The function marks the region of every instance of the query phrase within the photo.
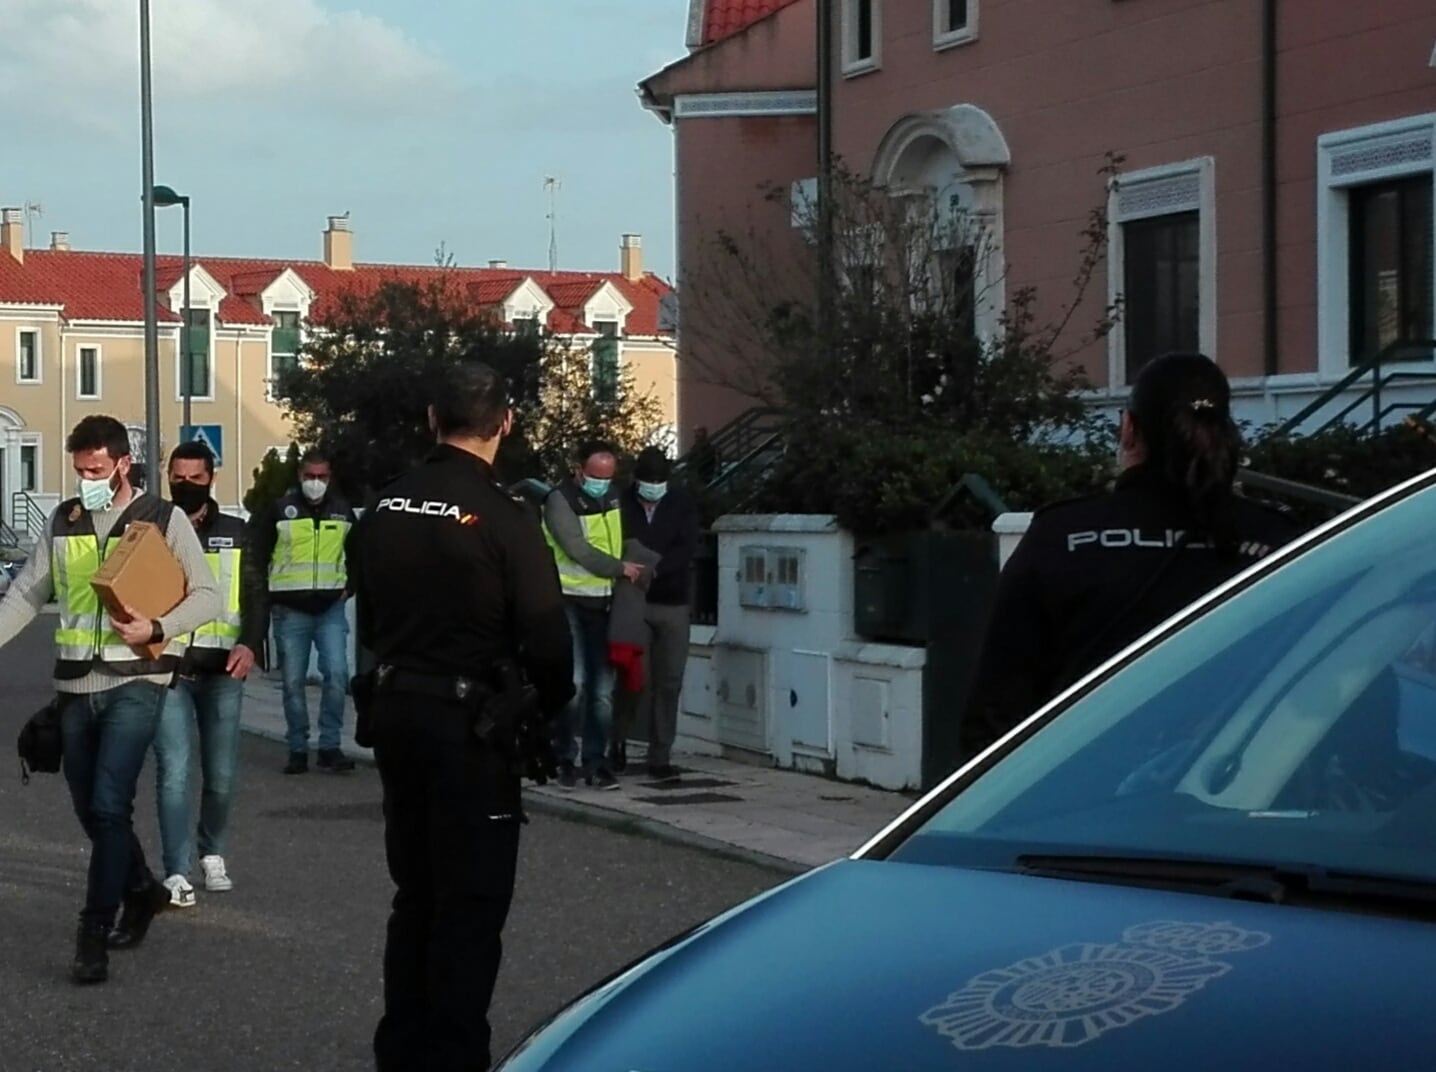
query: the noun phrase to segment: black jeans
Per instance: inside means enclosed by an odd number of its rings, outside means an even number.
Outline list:
[[[374,1046],[379,1072],[467,1072],[488,1069],[490,1062],[489,1008],[501,959],[501,935],[512,898],[519,840],[519,782],[501,758],[472,735],[473,712],[459,706],[397,693],[376,695],[373,706],[374,751],[383,787],[386,853],[395,887],[384,959],[384,1013],[375,1034]]]

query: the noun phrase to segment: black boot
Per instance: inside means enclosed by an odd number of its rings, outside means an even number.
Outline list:
[[[107,949],[108,929],[104,925],[82,924],[77,933],[75,955],[71,970],[72,981],[81,985],[105,982],[108,977],[108,954]]]
[[[150,884],[143,889],[126,895],[119,923],[109,937],[109,948],[116,950],[130,950],[142,943],[155,917],[170,901],[170,891],[160,882],[152,878]]]
[[[288,775],[295,775],[307,773],[309,768],[309,757],[307,752],[292,752],[289,756],[288,762],[282,773]]]
[[[321,749],[318,754],[317,763],[317,770],[332,773],[343,773],[352,771],[356,768],[354,761],[343,755],[339,749]]]

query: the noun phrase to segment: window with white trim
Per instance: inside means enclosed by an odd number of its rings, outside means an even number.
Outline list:
[[[841,32],[842,68],[844,74],[853,75],[876,69],[881,64],[881,0],[842,0],[841,15]]]
[[[17,330],[16,369],[17,384],[37,384],[42,382],[41,349],[40,334],[39,330],[22,328]]]
[[[211,362],[213,318],[210,308],[192,307],[188,311],[188,331],[180,333],[186,339],[189,361],[185,362],[183,353],[177,355],[177,400],[185,396],[185,384],[189,383],[189,398],[203,400],[214,400],[213,370]]]
[[[598,320],[592,325],[599,335],[592,348],[592,388],[595,399],[602,402],[616,401],[620,385],[619,324],[613,320]]]
[[[39,490],[40,477],[39,446],[38,442],[22,442],[19,449],[19,491],[33,493]]]
[[[979,0],[933,0],[933,37],[934,47],[939,50],[976,40]]]
[[[1131,385],[1146,363],[1168,351],[1203,352],[1215,358],[1216,314],[1215,210],[1214,164],[1210,157],[1121,175],[1113,184],[1109,257],[1109,297],[1121,303],[1121,321],[1109,336],[1109,374],[1112,385]]]
[[[271,315],[274,325],[271,332],[269,366],[267,382],[267,397],[269,401],[276,401],[276,388],[284,378],[298,368],[301,343],[301,313],[293,310],[276,310]]]
[[[1321,135],[1317,141],[1317,275],[1318,369],[1325,380],[1337,380],[1354,367],[1372,359],[1430,362],[1434,356],[1429,342],[1436,333],[1436,273],[1433,269],[1433,246],[1436,242],[1436,191],[1432,184],[1436,166],[1436,112]]]
[[[77,348],[77,398],[81,400],[98,400],[101,396],[101,356],[99,346],[83,345]]]

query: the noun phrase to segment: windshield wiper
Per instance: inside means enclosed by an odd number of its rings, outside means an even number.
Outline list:
[[[1016,857],[1017,871],[1034,876],[1139,886],[1266,903],[1380,909],[1407,914],[1436,914],[1436,882],[1306,865],[1270,865],[1186,857],[1031,854]]]

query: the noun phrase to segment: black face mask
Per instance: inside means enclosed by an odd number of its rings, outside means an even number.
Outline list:
[[[186,514],[194,514],[204,507],[209,501],[211,488],[207,485],[201,485],[189,482],[170,483],[170,497],[174,504]]]

